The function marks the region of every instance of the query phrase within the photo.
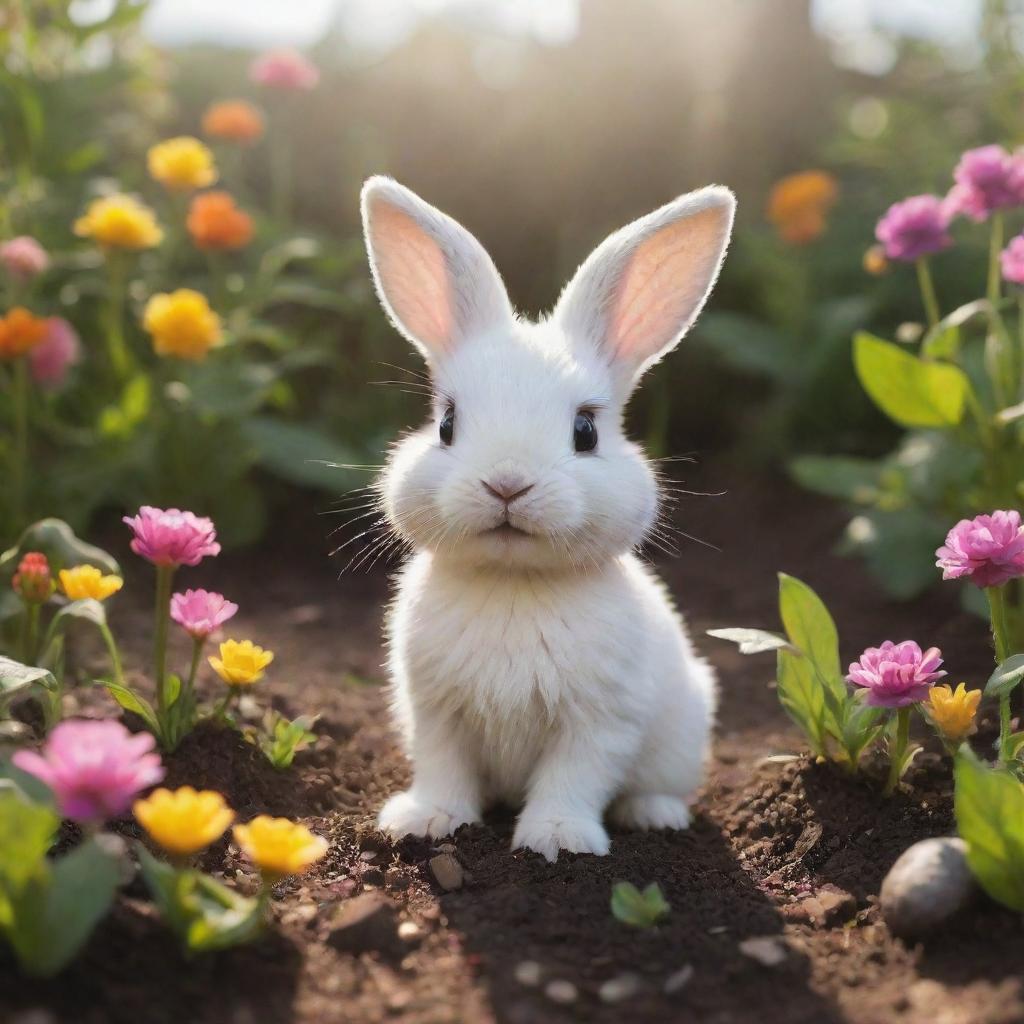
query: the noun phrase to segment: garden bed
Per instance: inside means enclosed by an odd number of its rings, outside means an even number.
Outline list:
[[[555,866],[530,853],[509,851],[513,817],[500,813],[450,840],[464,873],[462,888],[444,893],[430,869],[435,843],[384,841],[373,826],[382,799],[404,782],[407,770],[387,726],[378,637],[387,584],[384,571],[335,579],[337,567],[322,557],[329,542],[221,558],[209,575],[225,593],[245,596],[237,627],[277,651],[273,675],[265,684],[276,705],[291,714],[320,712],[319,741],[286,773],[277,773],[234,733],[200,728],[169,761],[169,783],[218,788],[243,819],[261,811],[300,818],[331,841],[330,854],[306,875],[278,886],[272,933],[255,945],[187,963],[134,882],[76,962],[54,982],[25,983],[0,951],[0,1020],[14,1024],[151,1022],[324,1024],[331,1021],[483,1022],[608,1021],[908,1022],[990,1024],[1024,1020],[1019,919],[984,901],[919,947],[892,938],[875,905],[881,878],[900,852],[917,839],[952,831],[950,767],[931,746],[910,775],[911,792],[884,801],[877,780],[849,777],[799,756],[802,740],[788,724],[771,689],[772,662],[747,659],[702,635],[707,628],[740,622],[775,628],[775,569],[793,572],[816,588],[842,623],[846,660],[870,643],[913,636],[958,652],[950,677],[980,685],[990,664],[983,621],[960,614],[948,589],[909,608],[886,603],[856,565],[828,553],[842,514],[773,482],[734,487],[738,473],[719,473],[732,489],[724,498],[689,498],[683,509],[686,531],[723,548],[721,552],[684,541],[682,556],[661,566],[687,614],[699,645],[720,668],[722,705],[716,755],[691,831],[645,836],[615,832],[609,858],[563,855]],[[673,912],[655,931],[634,932],[609,914],[610,885],[617,880],[660,884]],[[334,927],[337,908],[364,891],[383,893],[397,905],[394,919],[356,931]],[[256,884],[245,863],[224,838],[205,855],[203,866],[248,889]],[[145,635],[144,611],[116,610],[122,636]],[[90,709],[110,707],[104,696],[76,691]],[[145,646],[128,643],[136,665],[144,665]],[[207,582],[202,566],[189,576],[192,586]],[[311,515],[294,536],[309,538]],[[696,485],[714,491],[705,470]]]

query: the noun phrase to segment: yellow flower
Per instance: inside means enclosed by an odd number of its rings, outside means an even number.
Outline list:
[[[865,251],[862,262],[864,271],[873,276],[879,276],[883,274],[888,270],[889,266],[888,260],[885,254],[884,247],[880,245],[873,245]]]
[[[190,855],[204,848],[221,836],[234,819],[234,813],[219,793],[207,790],[197,791],[188,785],[172,791],[165,788],[156,789],[148,798],[136,802],[133,807],[135,817],[155,842],[172,854]]]
[[[930,692],[928,709],[931,720],[942,736],[952,744],[958,744],[974,731],[974,721],[983,692],[979,690],[967,691],[964,683],[959,683],[955,691],[947,684],[933,687]]]
[[[833,176],[823,171],[813,170],[790,175],[776,182],[770,193],[766,213],[768,220],[775,226],[783,240],[795,244],[805,244],[815,239],[824,231],[826,224],[825,215],[838,198],[838,184]]]
[[[220,317],[211,309],[205,296],[191,289],[180,289],[170,294],[162,293],[154,295],[149,299],[144,312],[143,326],[152,336],[154,349],[157,354],[202,362],[210,349],[223,341]]]
[[[233,830],[234,840],[244,853],[268,876],[281,877],[302,872],[324,856],[328,848],[328,842],[301,824],[261,814],[245,825],[237,825]]]
[[[59,576],[62,589],[70,600],[80,600],[89,598],[102,601],[120,590],[123,585],[123,579],[115,575],[104,575],[95,566],[84,564],[73,568],[60,570]]]
[[[138,250],[154,247],[163,240],[163,232],[151,210],[132,196],[118,194],[97,199],[90,203],[85,214],[74,222],[74,231],[77,236],[92,238],[98,243],[107,247]]]
[[[263,676],[265,667],[272,662],[274,655],[272,651],[267,651],[248,640],[243,641],[227,640],[220,644],[220,658],[210,656],[207,660],[223,681],[232,686],[250,685],[260,680]]]
[[[188,191],[209,186],[217,180],[217,171],[211,151],[203,142],[191,136],[181,136],[166,140],[150,148],[147,155],[147,164],[150,175],[167,188],[174,191]]]

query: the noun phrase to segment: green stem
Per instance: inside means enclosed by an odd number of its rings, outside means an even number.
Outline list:
[[[896,734],[889,752],[890,760],[890,771],[884,791],[885,795],[892,795],[895,791],[902,773],[903,761],[909,740],[910,718],[910,707],[903,707],[898,710],[897,715]]]
[[[125,337],[124,318],[126,297],[127,271],[126,258],[124,254],[112,250],[107,252],[106,258],[109,280],[109,290],[106,322],[107,348],[109,362],[116,381],[121,382],[127,377],[130,361]]]
[[[125,686],[121,660],[115,640],[109,626],[105,623],[100,623],[99,628],[110,658],[115,682],[122,686]]]
[[[1004,226],[1003,214],[999,213],[993,213],[991,228],[987,288],[987,297],[993,307],[1001,300],[1001,270],[1000,257],[1003,246]]]
[[[1024,289],[1018,293],[1018,341],[1015,378],[1016,392],[1016,399],[1020,399],[1024,388]]]
[[[228,298],[225,279],[225,272],[221,254],[212,250],[207,250],[206,254],[210,278],[212,303],[214,310],[223,316],[227,314]]]
[[[27,358],[23,356],[13,361],[13,395],[14,439],[13,460],[11,477],[12,507],[14,519],[13,532],[18,535],[26,524],[27,499],[28,423],[29,389],[28,364]]]
[[[165,703],[166,651],[169,620],[171,591],[175,566],[159,565],[155,568],[157,574],[156,583],[154,662],[158,713],[162,716],[166,710]]]
[[[227,693],[223,699],[215,706],[212,717],[216,720],[222,720],[230,706],[240,694],[239,688],[234,686],[230,686]]]
[[[997,666],[1003,663],[1009,655],[1008,636],[1004,587],[986,587],[986,595],[988,599]],[[1010,693],[1000,695],[1000,717],[999,758],[1002,763],[1008,763],[1009,738],[1011,731],[1011,716]]]
[[[916,266],[920,290],[927,319],[930,327],[935,327],[941,318],[940,310],[930,268],[926,257],[921,257],[916,262]]]
[[[27,665],[35,665],[38,655],[39,626],[41,605],[35,602],[29,602],[26,608],[24,643],[24,659]]]
[[[292,158],[291,149],[280,123],[285,119],[279,115],[276,132],[280,136],[270,141],[272,208],[273,215],[280,228],[290,224],[292,212]]]
[[[193,692],[205,638],[200,638],[196,637],[194,641],[193,651],[188,679],[185,689],[185,693],[189,694]]]

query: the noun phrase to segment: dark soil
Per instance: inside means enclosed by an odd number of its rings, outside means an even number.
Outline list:
[[[700,645],[720,669],[722,705],[715,760],[689,832],[646,835],[615,833],[609,858],[564,855],[552,866],[536,855],[508,850],[514,820],[507,813],[461,831],[450,842],[466,876],[462,888],[444,894],[428,868],[436,846],[424,841],[386,842],[374,828],[375,811],[408,776],[387,725],[378,636],[387,587],[384,572],[341,578],[309,537],[327,533],[310,516],[287,544],[263,557],[229,555],[189,573],[188,585],[215,585],[243,605],[231,634],[251,637],[278,652],[272,673],[258,695],[288,713],[320,712],[318,743],[278,774],[233,732],[201,729],[169,760],[169,781],[220,788],[243,818],[264,811],[301,818],[332,841],[329,856],[309,874],[278,887],[273,930],[251,947],[191,962],[182,958],[134,882],[78,960],[55,982],[25,983],[0,951],[0,1022],[22,1024],[324,1024],[379,1021],[538,1024],[561,1021],[698,1022],[702,1024],[999,1024],[1024,1021],[1024,946],[1019,918],[983,900],[921,945],[909,946],[891,936],[876,910],[879,883],[898,854],[917,839],[952,831],[950,765],[933,750],[919,758],[906,793],[884,801],[877,778],[851,778],[799,755],[803,745],[775,701],[772,658],[744,658],[703,633],[720,625],[776,626],[774,573],[780,568],[804,578],[828,601],[840,624],[845,658],[880,640],[911,637],[943,648],[953,679],[980,685],[989,666],[984,624],[959,612],[952,589],[939,589],[911,608],[886,602],[858,566],[830,554],[842,514],[773,482],[734,487],[731,492],[720,498],[691,498],[681,511],[682,528],[722,551],[685,542],[681,557],[661,564]],[[334,913],[355,895],[376,890],[395,902],[402,935],[345,952],[329,941]],[[660,885],[673,910],[665,923],[650,932],[631,930],[609,914],[610,886],[620,879]],[[205,864],[247,891],[255,882],[239,853],[224,840],[210,851]],[[118,625],[143,667],[148,621],[122,597]],[[774,937],[786,956],[774,967],[763,966],[739,947],[754,937]],[[615,1003],[601,986],[624,976],[632,994]],[[89,714],[109,709],[95,694],[77,691]],[[142,570],[127,585],[149,597],[150,580]],[[705,471],[695,485],[713,491]]]

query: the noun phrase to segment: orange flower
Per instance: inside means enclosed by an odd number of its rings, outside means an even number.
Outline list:
[[[48,330],[48,322],[46,318],[37,317],[24,307],[17,306],[11,309],[6,316],[0,319],[0,359],[10,360],[24,355],[44,340]]]
[[[253,219],[242,210],[238,209],[232,196],[224,191],[212,191],[195,196],[191,204],[187,219],[187,228],[196,246],[201,249],[235,249],[245,246],[253,238]]]
[[[824,231],[826,224],[826,214],[838,198],[838,184],[833,176],[823,171],[811,170],[790,175],[778,181],[773,187],[769,196],[766,214],[768,219],[776,228],[782,239],[793,244],[805,244],[814,240]]]
[[[215,103],[208,107],[202,119],[202,131],[208,136],[243,143],[251,143],[260,138],[264,131],[264,119],[260,110],[248,102],[241,100],[229,100]]]

